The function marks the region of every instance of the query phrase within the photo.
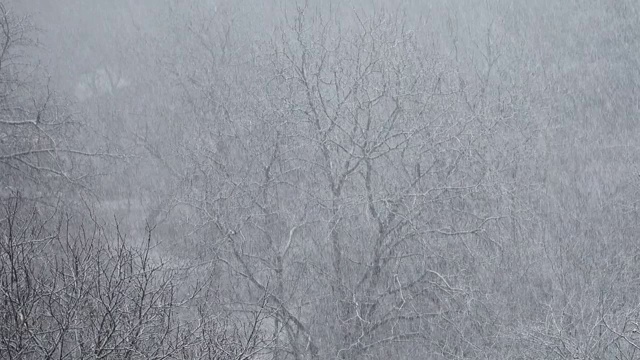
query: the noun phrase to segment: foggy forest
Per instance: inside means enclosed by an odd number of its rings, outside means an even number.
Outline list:
[[[442,359],[569,359],[628,360],[640,358],[640,1],[626,0],[0,0],[0,359],[207,359],[211,360]]]

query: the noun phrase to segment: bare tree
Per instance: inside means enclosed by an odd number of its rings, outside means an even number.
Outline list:
[[[89,146],[79,141],[79,134],[87,134],[86,128],[74,118],[67,103],[51,88],[46,74],[36,60],[36,32],[28,16],[20,16],[4,5],[0,9],[0,77],[2,81],[0,92],[0,165],[2,172],[0,179],[0,191],[6,195],[19,190],[25,197],[54,198],[71,185],[76,191],[88,189],[90,170],[94,159],[114,157],[101,149],[98,141]]]
[[[193,111],[195,125],[191,138],[182,145],[186,168],[193,176],[189,188],[175,200],[200,216],[200,229],[212,246],[227,245],[215,254],[229,269],[228,276],[244,279],[245,285],[237,287],[240,302],[255,298],[255,293],[268,292],[268,305],[272,307],[276,358],[365,357],[412,341],[445,355],[480,352],[481,344],[494,335],[474,326],[485,306],[476,299],[473,268],[486,251],[492,252],[496,245],[486,233],[501,213],[491,210],[492,193],[494,165],[487,160],[500,123],[471,103],[470,95],[450,66],[429,53],[431,49],[413,34],[411,18],[393,10],[373,13],[344,10],[326,11],[309,6],[295,7],[269,39],[248,46],[249,59],[239,63],[222,57],[218,46],[234,46],[224,42],[200,42],[195,45],[202,57],[193,60],[193,66],[216,66],[193,69],[199,76],[192,77],[189,71],[173,73],[184,87],[185,102]],[[210,39],[207,33],[194,33],[195,38]],[[486,108],[492,98],[483,100]]]
[[[198,269],[170,267],[156,252],[149,233],[147,239],[140,242],[128,239],[116,229],[115,238],[110,238],[105,228],[94,221],[83,224],[68,217],[55,215],[46,217],[21,197],[15,197],[4,203],[3,216],[0,222],[0,270],[0,296],[2,324],[0,328],[0,352],[3,358],[117,359],[184,359],[196,357],[206,359],[249,359],[268,354],[269,338],[262,332],[264,319],[270,314],[262,301],[244,309],[245,316],[230,317],[215,307],[218,300],[210,290],[215,284],[192,279],[189,275]]]

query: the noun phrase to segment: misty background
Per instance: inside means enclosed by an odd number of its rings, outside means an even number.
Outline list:
[[[639,261],[640,139],[640,4],[633,0],[435,0],[431,1],[139,0],[24,0],[0,2],[0,359],[640,359],[640,274]]]

